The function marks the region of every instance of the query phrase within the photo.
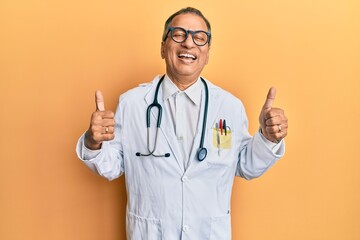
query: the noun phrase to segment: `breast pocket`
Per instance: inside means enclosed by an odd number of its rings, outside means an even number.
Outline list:
[[[207,159],[207,164],[211,167],[231,167],[236,159],[234,148],[234,138],[237,134],[229,129],[225,134],[224,130],[222,133],[219,129],[213,128],[210,129],[208,129],[208,151],[209,156]]]
[[[227,150],[231,149],[232,145],[232,136],[233,134],[231,130],[229,129],[226,131],[221,131],[221,130],[216,128],[212,128],[212,143],[213,147],[219,148],[222,149]]]

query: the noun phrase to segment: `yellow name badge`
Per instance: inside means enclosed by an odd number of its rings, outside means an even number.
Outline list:
[[[231,147],[232,133],[230,129],[227,129],[226,134],[225,136],[225,131],[223,130],[221,135],[221,130],[218,128],[213,128],[213,145],[215,148],[222,149],[230,149]]]

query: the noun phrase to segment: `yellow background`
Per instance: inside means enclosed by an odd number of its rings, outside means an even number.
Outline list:
[[[123,178],[110,182],[92,173],[76,158],[75,147],[77,139],[88,127],[90,114],[94,109],[94,91],[99,88],[104,92],[107,108],[114,110],[120,93],[166,71],[160,55],[160,42],[164,22],[171,13],[185,6],[199,7],[211,22],[213,29],[213,41],[209,63],[203,72],[204,76],[242,99],[246,107],[250,123],[250,132],[254,133],[258,127],[258,115],[270,86],[276,86],[278,91],[275,105],[284,108],[290,122],[286,156],[261,178],[251,181],[236,178],[232,200],[233,240],[360,240],[360,93],[360,0],[252,0],[195,1],[173,0],[136,1],[106,0],[101,1],[87,0],[34,0],[30,1],[12,0],[0,0],[0,164],[0,239],[9,240],[35,239],[40,240],[74,239],[99,240],[125,239],[124,224],[126,198]]]

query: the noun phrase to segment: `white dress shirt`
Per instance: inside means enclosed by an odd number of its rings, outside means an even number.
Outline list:
[[[182,154],[182,158],[184,165],[185,170],[188,164],[191,150],[193,146],[196,131],[199,119],[203,85],[200,78],[192,85],[183,91],[179,90],[177,86],[171,81],[167,75],[166,75],[164,79],[163,86],[163,99],[164,103],[168,106],[171,111],[171,118],[173,122],[173,126],[175,127],[174,131],[177,137],[177,141],[181,147]],[[202,124],[201,120],[198,124]],[[203,126],[199,126],[200,128]]]

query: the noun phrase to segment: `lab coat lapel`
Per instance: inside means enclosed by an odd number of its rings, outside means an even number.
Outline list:
[[[171,120],[170,109],[168,109],[166,104],[164,104],[162,87],[160,86],[158,97],[158,101],[160,105],[161,105],[163,109],[162,114],[162,119],[160,127],[160,132],[164,135],[168,145],[171,150],[170,157],[175,159],[182,173],[185,171],[184,166],[180,158],[181,154],[180,153],[180,147],[176,138],[174,130],[173,121]],[[153,82],[153,86],[149,92],[145,96],[145,100],[148,106],[153,103],[156,87],[161,77],[157,77]],[[151,113],[151,122],[157,122],[157,115],[154,110]],[[163,144],[162,142],[158,144]]]
[[[210,146],[206,143],[210,142],[208,140],[211,136],[208,134],[212,132],[208,130],[213,127],[213,126],[221,110],[220,105],[217,100],[218,95],[216,89],[217,87],[210,83],[209,81],[205,80],[208,86],[209,92],[208,107],[208,111],[205,131],[204,142],[204,147],[207,148],[208,153],[207,158],[200,162],[197,158],[197,153],[199,149],[200,145],[203,123],[205,103],[205,90],[202,91],[202,98],[201,103],[200,116],[198,122],[198,129],[194,140],[193,147],[191,152],[189,164],[187,170],[188,174],[189,174],[204,164],[209,156]]]

